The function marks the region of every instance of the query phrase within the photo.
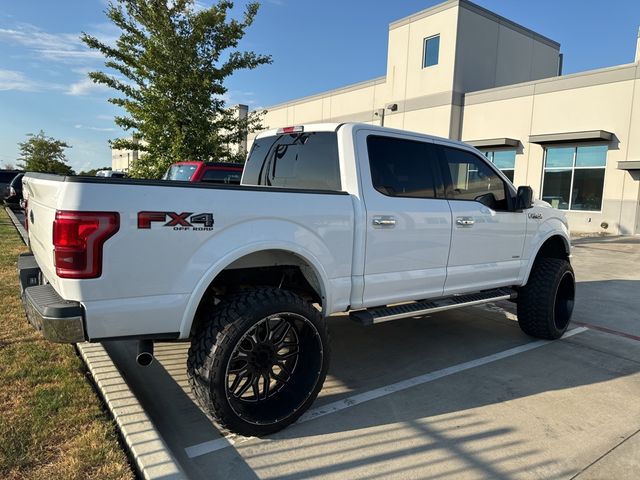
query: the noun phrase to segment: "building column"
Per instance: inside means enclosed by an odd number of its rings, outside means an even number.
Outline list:
[[[243,104],[237,104],[238,115],[238,119],[246,122],[248,119],[248,106]],[[243,154],[247,154],[247,147],[248,143],[247,138],[248,131],[247,133],[246,128],[239,143],[239,149]]]

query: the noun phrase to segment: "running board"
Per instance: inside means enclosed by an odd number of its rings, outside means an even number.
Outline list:
[[[503,300],[516,299],[517,293],[512,288],[500,288],[469,294],[456,295],[390,306],[377,307],[369,309],[350,312],[350,319],[363,325],[370,325],[398,319],[419,316],[446,310],[476,305]]]

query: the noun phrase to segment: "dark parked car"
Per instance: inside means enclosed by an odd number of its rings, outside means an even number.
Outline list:
[[[11,182],[18,174],[23,173],[21,170],[0,170],[0,198],[3,199],[9,195],[9,187]]]
[[[22,202],[23,198],[22,191],[22,179],[25,173],[17,173],[11,181],[9,185],[8,190],[4,198],[5,203],[9,206],[13,208],[22,207]]]

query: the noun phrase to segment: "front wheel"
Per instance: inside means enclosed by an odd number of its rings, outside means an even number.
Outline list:
[[[517,307],[518,322],[521,328],[528,335],[543,339],[558,339],[565,333],[569,324],[574,306],[575,296],[575,281],[573,269],[568,261],[554,258],[540,258],[535,262],[527,284],[518,292]]]
[[[278,431],[297,420],[316,398],[323,384],[329,364],[329,345],[326,325],[318,311],[311,305],[293,293],[278,289],[265,288],[248,291],[219,304],[212,313],[207,323],[193,338],[188,357],[187,371],[192,390],[200,406],[224,427],[236,433],[247,436],[261,436]]]

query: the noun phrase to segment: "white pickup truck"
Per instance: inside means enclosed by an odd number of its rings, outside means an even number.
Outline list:
[[[349,311],[348,318],[366,325],[505,299],[516,301],[521,330],[537,338],[556,339],[566,331],[573,308],[575,285],[570,259],[569,231],[565,216],[542,201],[533,201],[531,187],[516,188],[478,151],[460,142],[369,125],[345,123],[296,126],[261,133],[254,142],[239,186],[123,179],[26,174],[24,182],[31,253],[19,258],[19,272],[28,319],[47,339],[57,342],[100,342],[122,339],[139,339],[138,363],[147,364],[153,359],[153,341],[191,341],[187,369],[192,388],[203,409],[227,429],[246,435],[266,435],[293,422],[309,407],[322,387],[329,363],[329,347],[325,316]]]

